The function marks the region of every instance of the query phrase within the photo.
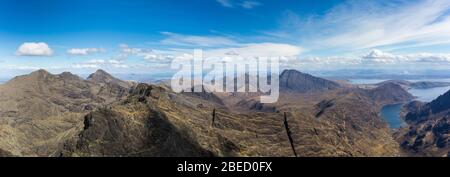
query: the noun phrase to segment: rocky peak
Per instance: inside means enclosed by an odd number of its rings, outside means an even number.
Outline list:
[[[315,91],[319,91],[330,90],[335,89],[340,87],[340,85],[332,81],[331,81],[317,77],[294,70],[284,70],[280,76],[280,87],[283,89],[288,89],[297,91],[302,92]]]
[[[103,83],[109,83],[117,79],[115,78],[111,75],[105,71],[101,69],[99,69],[94,73],[90,74],[87,79],[94,82]]]
[[[46,76],[53,75],[47,71],[43,69],[38,69],[40,70],[37,70],[29,74],[29,76],[33,76],[44,77],[48,77]]]
[[[387,82],[373,89],[368,92],[369,96],[375,101],[382,104],[390,104],[409,101],[415,97],[412,95],[399,85],[395,83],[389,82]]]

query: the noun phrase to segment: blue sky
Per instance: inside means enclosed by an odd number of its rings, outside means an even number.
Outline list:
[[[117,73],[156,73],[167,72],[168,64],[175,57],[188,57],[195,48],[204,49],[208,56],[219,57],[231,52],[244,56],[259,56],[272,55],[285,57],[282,67],[303,70],[373,69],[397,70],[403,73],[412,73],[419,70],[450,70],[450,2],[441,0],[396,0],[392,1],[372,0],[368,1],[308,0],[283,0],[277,1],[255,0],[196,0],[188,1],[100,0],[37,0],[33,1],[15,0],[0,0],[0,75],[11,75],[28,72],[39,68],[43,68],[55,72],[69,71],[82,74],[91,72],[101,68]]]

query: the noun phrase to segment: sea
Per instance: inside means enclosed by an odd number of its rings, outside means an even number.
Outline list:
[[[390,128],[396,129],[406,125],[403,121],[400,116],[401,109],[404,103],[399,104],[387,105],[381,108],[381,115],[384,120],[389,123]],[[408,92],[415,96],[415,100],[426,102],[430,102],[446,92],[450,90],[450,85],[445,87],[440,87],[421,89],[409,89]],[[349,81],[354,84],[373,84],[385,81],[387,81],[382,79],[350,79]],[[445,82],[450,82],[450,78],[444,78],[440,79],[429,79],[407,80],[413,82],[422,81]]]

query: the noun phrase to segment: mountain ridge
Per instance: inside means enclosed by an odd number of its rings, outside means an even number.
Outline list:
[[[396,86],[380,87],[376,97],[371,97],[371,90],[341,86],[337,83],[296,71],[286,71],[282,80],[287,82],[281,91],[279,102],[272,104],[261,104],[253,100],[259,94],[233,93],[215,93],[211,95],[174,93],[167,87],[141,83],[135,84],[120,80],[102,70],[97,71],[85,80],[68,72],[54,75],[43,70],[39,70],[24,76],[20,76],[12,81],[0,86],[0,148],[16,156],[292,156],[292,150],[283,126],[283,112],[287,115],[295,148],[300,156],[398,156],[399,145],[393,139],[386,123],[378,115],[378,107],[381,101],[392,102],[396,92],[384,91],[382,89],[402,89]],[[14,105],[25,105],[29,107],[18,107]],[[305,81],[307,85],[296,81]],[[235,108],[240,106],[242,111]]]
[[[18,76],[5,83],[0,85],[0,148],[13,154],[19,156],[47,156],[53,153],[61,146],[61,141],[73,135],[81,125],[81,121],[84,114],[99,107],[109,104],[126,96],[130,87],[112,87],[108,85],[87,81],[69,72],[65,72],[58,74],[52,74],[45,70],[41,69],[29,74]]]

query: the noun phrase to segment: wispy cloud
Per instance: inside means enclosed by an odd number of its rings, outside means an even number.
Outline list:
[[[286,59],[297,59],[297,56],[301,54],[304,50],[302,47],[296,46],[288,44],[280,43],[235,43],[234,46],[214,46],[210,48],[205,48],[203,51],[203,55],[205,60],[220,60],[226,57],[228,58],[243,57],[282,57]],[[122,44],[121,47],[123,52],[130,56],[138,57],[143,59],[148,62],[153,64],[157,64],[160,66],[164,66],[167,68],[173,59],[184,59],[188,60],[193,58],[193,48],[189,49],[179,48],[174,48],[162,50],[139,48],[134,48],[124,44]]]
[[[117,68],[129,68],[129,66],[125,64],[121,61],[117,60],[111,60],[113,59],[108,60],[100,59],[94,59],[84,62],[75,63],[71,66],[74,68],[80,69],[87,68],[106,68],[110,67]]]
[[[223,57],[233,55],[238,55],[244,57],[275,57],[294,56],[298,56],[303,52],[303,48],[296,46],[288,44],[278,43],[245,43],[237,47],[228,47],[215,49],[205,50],[205,55],[208,57]]]
[[[262,5],[263,4],[258,1],[248,0],[216,0],[218,3],[224,7],[231,8],[236,7],[240,7],[246,9],[251,9],[258,6]]]
[[[425,46],[450,43],[450,1],[434,0],[421,0],[419,1],[392,1],[388,2],[374,1],[349,1],[333,8],[324,15],[313,15],[306,17],[300,16],[291,11],[287,11],[280,30],[271,31],[266,33],[278,37],[289,36],[291,39],[294,35],[303,44],[319,50],[336,49],[340,49],[346,51],[385,47],[387,48],[392,47],[398,48],[416,46]]]
[[[168,45],[178,53],[183,49],[177,49],[177,47],[190,47],[191,49],[198,48],[203,48],[206,53],[212,56],[216,57],[229,55],[234,54],[248,57],[249,56],[287,56],[298,55],[305,50],[301,47],[283,43],[263,42],[258,43],[252,42],[253,43],[240,42],[236,41],[233,37],[227,36],[207,36],[209,35],[201,36],[189,35],[172,33],[168,32],[163,33],[167,37],[159,42],[162,44]],[[140,56],[145,56],[149,54],[154,55],[155,52],[139,52]],[[137,48],[132,50],[140,51],[141,49]]]
[[[219,4],[225,7],[233,7],[232,1],[230,0],[216,0]]]
[[[224,46],[230,46],[237,45],[237,42],[229,38],[220,36],[206,36],[186,35],[168,32],[163,32],[161,33],[167,37],[159,42],[163,43],[161,44],[168,45],[176,46],[195,47],[205,47]]]
[[[96,53],[102,53],[106,52],[106,49],[102,48],[73,48],[68,50],[67,49],[67,53],[70,55],[73,55],[84,56]]]
[[[126,44],[120,44],[121,52],[123,52],[119,55],[127,57],[131,56],[135,56],[140,57],[149,62],[156,63],[158,62],[163,63],[168,63],[173,59],[173,55],[174,51],[170,51],[168,50],[164,51],[151,49],[145,48],[138,48],[130,47]]]
[[[33,66],[17,65],[5,65],[1,67],[1,69],[10,70],[20,70],[31,71],[41,69],[38,67]]]
[[[244,1],[240,4],[243,8],[247,9],[251,9],[258,6],[263,5],[259,2],[255,1]]]

